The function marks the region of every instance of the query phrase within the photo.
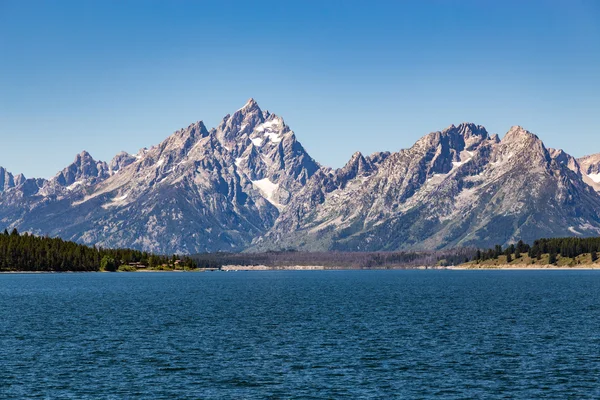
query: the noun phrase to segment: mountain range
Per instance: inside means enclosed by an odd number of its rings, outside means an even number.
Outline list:
[[[84,150],[72,163],[49,180],[16,176],[0,167],[0,223],[9,228],[105,247],[128,247],[161,253],[194,253],[214,251],[260,251],[290,249],[313,251],[374,251],[503,245],[521,240],[529,242],[540,237],[600,235],[600,154],[576,159],[562,150],[547,148],[536,135],[516,125],[502,138],[488,133],[484,127],[467,122],[425,135],[410,148],[394,152],[380,152],[366,156],[357,151],[342,169],[323,167],[310,156],[281,117],[262,110],[252,98],[240,109],[224,118],[218,126],[209,130],[201,120],[177,131],[161,143],[136,154],[118,153],[109,163],[95,160]]]

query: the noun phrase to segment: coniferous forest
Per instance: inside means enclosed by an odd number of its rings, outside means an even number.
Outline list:
[[[600,237],[579,238],[577,237],[568,237],[564,238],[543,238],[534,241],[533,245],[526,244],[522,241],[504,247],[497,245],[493,248],[485,250],[478,250],[472,261],[478,261],[497,260],[502,256],[506,257],[506,262],[509,263],[521,259],[525,256],[533,263],[543,260],[549,264],[556,264],[559,258],[568,259],[575,259],[582,256],[589,256],[589,261],[594,262],[598,260],[598,253],[600,250]]]
[[[187,257],[154,255],[149,253],[130,249],[107,249],[91,247],[57,238],[41,237],[25,233],[20,235],[15,228],[10,234],[7,230],[0,234],[0,271],[98,271],[102,270],[114,271],[123,266],[137,265],[152,268],[173,266],[177,264],[191,269],[196,266],[194,261]]]

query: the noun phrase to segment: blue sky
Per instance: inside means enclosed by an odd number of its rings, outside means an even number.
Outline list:
[[[600,2],[596,1],[310,1],[54,1],[0,0],[0,165],[29,177],[50,177],[73,160],[75,154],[86,148],[95,158],[108,161],[121,149],[130,152],[159,143],[175,130],[202,119],[210,128],[253,96],[263,108],[282,115],[311,155],[323,165],[341,167],[353,152],[395,151],[408,147],[426,133],[465,121],[485,125],[489,132],[503,134],[513,125],[521,125],[539,135],[548,146],[562,148],[576,157],[600,151]]]

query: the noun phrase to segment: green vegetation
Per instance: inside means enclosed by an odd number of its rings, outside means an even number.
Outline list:
[[[100,268],[101,270],[106,271],[114,272],[116,270],[117,266],[115,259],[107,255],[106,255],[101,259]]]
[[[146,252],[129,249],[108,249],[91,247],[63,240],[59,238],[40,237],[26,233],[20,235],[15,228],[10,234],[6,230],[0,234],[0,271],[111,271],[124,270],[121,266],[131,267],[126,270],[135,270],[148,267],[150,259],[155,268],[168,266],[172,269],[192,269],[196,267],[195,261],[188,257],[166,256],[153,255]]]
[[[503,249],[501,246],[497,245],[493,249],[481,250],[477,250],[475,256],[468,264],[475,266],[478,265],[486,266],[513,265],[553,265],[561,267],[573,267],[579,265],[585,265],[597,262],[598,258],[597,252],[600,250],[600,238],[580,238],[570,237],[568,238],[562,238],[540,239],[535,241],[531,246],[520,240],[516,245],[512,244]]]
[[[118,273],[119,272],[135,272],[138,270],[135,266],[127,265],[122,265],[117,268]]]

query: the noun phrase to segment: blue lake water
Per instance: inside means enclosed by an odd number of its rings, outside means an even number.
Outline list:
[[[159,273],[0,275],[0,398],[120,398],[194,399],[199,398],[324,398],[523,398],[600,398],[600,273],[593,271],[284,271],[266,272]]]

